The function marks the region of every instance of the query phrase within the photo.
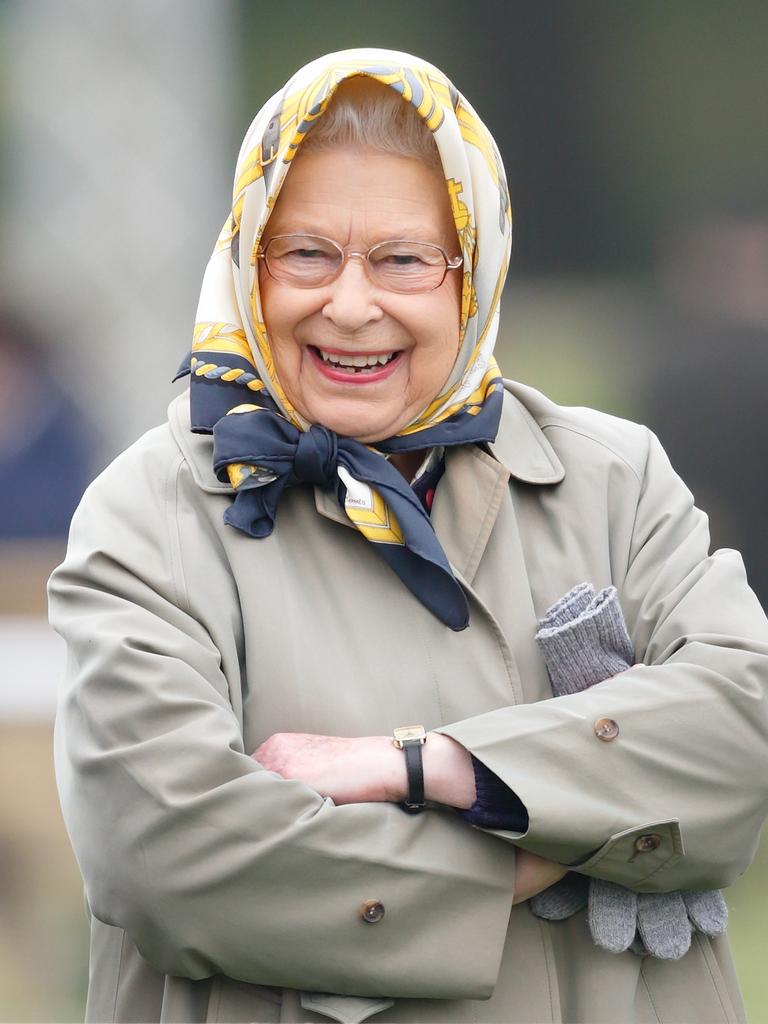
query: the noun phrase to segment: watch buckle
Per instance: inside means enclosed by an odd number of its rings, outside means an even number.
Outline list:
[[[398,727],[393,730],[393,743],[398,749],[402,749],[405,742],[410,741],[415,741],[422,745],[426,742],[426,731],[423,725],[411,725]]]

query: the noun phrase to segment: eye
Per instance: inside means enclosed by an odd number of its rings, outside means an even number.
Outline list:
[[[384,266],[399,267],[418,266],[423,265],[423,261],[419,256],[412,253],[404,252],[392,252],[384,255],[376,262]]]
[[[294,258],[302,260],[310,260],[328,257],[329,253],[321,249],[299,248],[288,250],[284,255],[290,258]]]
[[[293,236],[276,237],[269,243],[267,249],[268,257],[273,260],[288,261],[295,264],[308,264],[338,259],[339,255],[333,246],[324,240],[314,236],[292,235]]]
[[[426,243],[399,241],[400,242],[385,243],[373,250],[370,257],[371,263],[378,272],[385,274],[413,275],[430,272],[435,268],[442,269],[445,264],[442,252],[438,247]]]

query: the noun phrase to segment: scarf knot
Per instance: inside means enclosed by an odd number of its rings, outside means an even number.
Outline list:
[[[318,485],[327,491],[335,486],[338,448],[336,434],[321,425],[311,425],[308,431],[299,433],[293,466],[293,473],[297,480]]]

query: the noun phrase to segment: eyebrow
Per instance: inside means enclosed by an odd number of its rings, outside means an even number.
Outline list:
[[[416,241],[436,245],[449,252],[455,245],[458,249],[458,241],[453,238],[449,240],[444,238],[442,232],[428,231],[423,228],[411,226],[400,232],[395,230],[384,235],[368,239],[365,244],[370,247],[386,241]],[[269,239],[275,236],[294,235],[313,236],[327,238],[344,247],[344,245],[325,230],[306,226],[288,229],[282,227],[276,231],[269,231],[269,223],[265,228],[262,239]]]

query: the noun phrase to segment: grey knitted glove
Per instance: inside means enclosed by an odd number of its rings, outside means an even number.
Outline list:
[[[719,890],[705,892],[639,893],[607,881],[570,873],[557,883],[529,900],[533,913],[546,920],[563,920],[587,906],[589,927],[595,943],[609,951],[618,953],[630,949],[639,955],[651,955],[661,959],[680,959],[689,949],[693,931],[698,930],[710,936],[723,934],[727,923],[727,906]],[[576,586],[550,608],[540,622],[536,637],[543,654],[555,696],[577,692],[627,669],[634,662],[634,653],[614,586],[605,588],[596,595],[591,584],[583,583]]]
[[[605,588],[596,594],[590,584],[579,584],[547,612],[536,635],[536,640],[543,654],[555,696],[579,692],[595,684],[626,670],[634,661],[634,650],[628,634],[615,587]],[[569,620],[564,617],[570,612],[575,613]]]
[[[679,959],[688,951],[694,929],[712,937],[724,933],[727,923],[727,907],[719,890],[705,892],[639,893],[608,881],[570,873],[557,883],[529,900],[535,916],[549,920],[562,920],[587,907],[589,928],[595,943],[610,952],[619,953],[629,949],[639,955],[651,955],[660,959]]]
[[[551,606],[539,622],[539,629],[536,633],[549,629],[573,623],[587,608],[595,596],[594,586],[587,582],[576,585]]]

